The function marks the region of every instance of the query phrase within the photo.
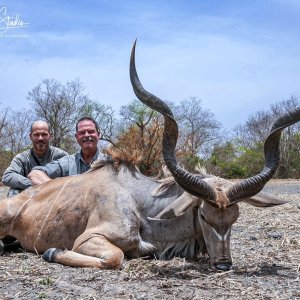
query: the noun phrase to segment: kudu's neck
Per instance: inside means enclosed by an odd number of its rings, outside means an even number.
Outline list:
[[[162,210],[177,198],[184,192],[180,186],[176,183],[168,185],[164,185],[158,181],[145,176],[140,173],[132,168],[122,167],[119,172],[117,176],[117,180],[124,188],[130,192],[138,208],[142,215],[146,217],[154,217]],[[165,187],[163,187],[158,193],[155,193],[161,185]]]

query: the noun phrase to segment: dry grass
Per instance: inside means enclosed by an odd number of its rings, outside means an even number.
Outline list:
[[[112,271],[93,269],[72,268],[56,264],[47,263],[35,254],[24,252],[12,253],[6,252],[0,259],[0,299],[240,299],[300,299],[300,208],[300,196],[297,192],[288,194],[284,193],[279,195],[296,201],[280,207],[265,209],[255,208],[245,204],[241,204],[241,215],[232,232],[232,254],[234,261],[234,268],[227,272],[214,273],[209,270],[206,257],[198,261],[188,261],[176,258],[170,261],[151,260],[146,258],[142,259],[126,260],[123,269],[119,271]],[[273,184],[293,184],[300,189],[300,182],[290,181],[273,182],[268,185],[271,189]]]

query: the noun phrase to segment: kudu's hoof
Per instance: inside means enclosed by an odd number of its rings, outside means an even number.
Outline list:
[[[57,253],[62,252],[62,250],[55,248],[50,248],[48,249],[43,253],[42,258],[47,261],[50,262],[54,262],[55,260],[55,255],[56,257]]]
[[[223,271],[229,271],[231,268],[231,264],[227,263],[220,263],[216,264],[216,270]]]

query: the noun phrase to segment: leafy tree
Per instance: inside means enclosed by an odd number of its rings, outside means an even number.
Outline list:
[[[162,140],[163,124],[162,117],[156,112],[152,110],[137,100],[133,100],[127,105],[121,107],[120,114],[123,118],[124,127],[120,134],[119,139],[116,145],[118,147],[124,149],[129,153],[136,153],[141,157],[141,161],[139,167],[142,172],[147,175],[153,175],[158,173],[162,163],[161,147]]]
[[[137,100],[133,100],[129,105],[121,107],[120,115],[123,117],[124,125],[123,133],[120,137],[118,146],[124,148],[139,152],[142,158],[140,166],[141,171],[149,175],[157,174],[160,170],[163,161],[161,153],[162,147],[163,120],[161,115],[147,107]],[[175,112],[175,118],[179,126],[179,138],[177,148],[177,158],[181,165],[189,170],[194,170],[197,164],[203,160],[200,157],[200,152],[205,150],[213,141],[219,137],[220,125],[215,119],[212,113],[207,110],[202,109],[201,105],[201,101],[191,97],[189,100],[182,101],[177,107],[170,103],[169,104]]]
[[[5,132],[5,128],[7,127],[8,123],[8,119],[9,109],[7,108],[0,110],[0,148],[5,148],[7,141],[7,136]]]
[[[0,110],[0,172],[1,176],[3,174],[11,159],[11,153],[8,148],[7,146],[8,140],[6,129],[8,125],[8,118],[9,110],[10,109],[6,108]]]
[[[31,102],[33,110],[36,116],[45,120],[49,123],[52,131],[52,145],[65,149],[69,151],[74,151],[75,143],[73,136],[75,130],[74,125],[80,115],[81,108],[88,100],[87,95],[83,94],[84,88],[82,84],[78,79],[67,83],[64,85],[60,82],[53,79],[45,79],[28,93],[28,101]]]
[[[299,170],[300,162],[299,152],[300,148],[300,142],[299,138],[300,126],[299,122],[283,130],[280,147],[281,154],[281,158],[279,167],[277,171],[277,176],[281,178],[292,177],[298,177],[300,173],[300,168]],[[278,117],[283,114],[294,109],[300,105],[298,98],[292,95],[289,99],[271,105],[271,111],[274,116]]]
[[[204,155],[208,148],[212,147],[214,141],[220,138],[220,133],[221,125],[210,111],[201,107],[201,100],[194,97],[188,99],[181,102],[180,105],[175,107],[176,116],[179,126],[179,138],[177,147],[178,159],[183,166],[189,171],[193,171],[195,167],[201,160],[200,155]]]
[[[205,165],[208,171],[213,174],[217,176],[221,176],[229,179],[232,178],[240,178],[245,176],[246,171],[242,164],[238,161],[237,156],[237,150],[232,142],[228,141],[222,144],[215,144],[213,149],[212,154],[209,160],[207,160]]]
[[[3,132],[5,144],[4,149],[10,152],[10,160],[18,153],[29,147],[31,143],[29,136],[30,131],[30,127],[33,121],[34,117],[31,110],[25,111],[9,111],[7,118],[7,125],[3,128]]]
[[[271,105],[269,111],[260,111],[250,116],[244,125],[240,125],[235,128],[236,136],[236,146],[240,148],[239,159],[240,163],[247,168],[246,175],[251,176],[260,172],[264,164],[263,148],[264,142],[275,120],[283,114],[294,109],[299,106],[299,100],[294,96],[292,96],[288,99]],[[281,162],[276,174],[277,177],[295,176],[297,168],[299,165],[299,151],[300,147],[299,140],[299,133],[300,125],[298,123],[283,130],[280,146],[281,154]]]
[[[101,132],[101,140],[109,143],[115,146],[116,141],[118,132],[119,124],[118,120],[114,117],[114,112],[111,106],[107,106],[91,100],[87,100],[81,108],[79,117],[88,116],[94,118],[100,128]]]
[[[2,174],[10,163],[14,156],[18,153],[28,148],[31,144],[29,137],[30,127],[33,121],[34,117],[31,110],[23,111],[14,111],[9,109],[5,109],[2,114],[2,118],[0,117],[1,128],[0,137],[1,144],[0,151],[1,155],[0,162],[0,174]]]

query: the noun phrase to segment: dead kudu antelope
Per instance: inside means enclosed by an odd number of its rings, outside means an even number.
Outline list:
[[[165,162],[174,177],[161,181],[154,180],[140,174],[129,160],[125,160],[122,155],[111,152],[112,160],[97,163],[91,171],[81,175],[55,179],[43,184],[26,190],[13,198],[0,200],[0,239],[8,235],[16,237],[25,250],[42,253],[45,260],[70,266],[108,268],[115,269],[121,267],[124,256],[137,257],[148,254],[152,254],[159,258],[168,259],[177,256],[189,258],[196,258],[208,252],[211,268],[215,270],[228,270],[232,264],[230,249],[230,236],[232,224],[237,220],[239,212],[238,202],[243,201],[256,206],[267,207],[283,204],[287,202],[260,191],[276,171],[279,160],[279,142],[282,129],[300,120],[300,108],[281,117],[275,122],[265,143],[265,166],[261,173],[236,184],[211,175],[196,175],[186,172],[178,166],[174,154],[177,137],[177,125],[169,108],[164,102],[144,90],[137,76],[135,65],[135,46],[133,47],[130,65],[130,76],[133,88],[138,98],[145,104],[164,115],[165,125],[163,144],[163,153]]]

